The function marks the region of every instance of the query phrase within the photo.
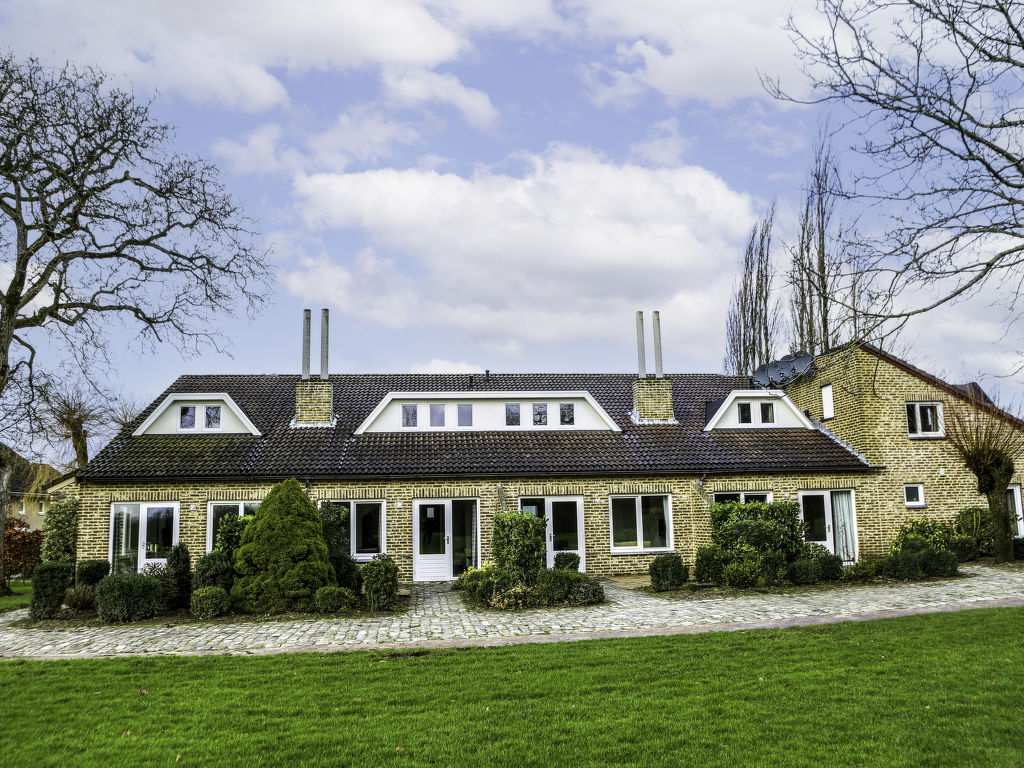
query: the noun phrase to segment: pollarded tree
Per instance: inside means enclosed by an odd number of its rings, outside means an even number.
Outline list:
[[[979,397],[972,397],[967,400],[948,401],[944,404],[945,430],[947,439],[977,479],[978,492],[987,497],[995,534],[994,553],[996,563],[1014,561],[1013,539],[1015,520],[1008,503],[1007,490],[1015,471],[1015,463],[1024,457],[1024,422],[996,408],[989,402]]]
[[[112,85],[100,70],[69,65],[52,70],[34,59],[19,60],[10,54],[0,54],[0,258],[4,267],[0,284],[0,431],[13,443],[22,444],[20,432],[33,432],[39,382],[47,377],[36,349],[45,344],[47,361],[63,358],[86,370],[105,359],[110,326],[132,330],[143,346],[166,341],[187,352],[217,341],[213,317],[229,312],[241,299],[252,312],[263,300],[268,274],[264,250],[252,226],[221,182],[217,167],[205,159],[179,154],[172,149],[173,129],[152,116],[149,104]],[[0,533],[8,508],[0,503]],[[0,466],[0,481],[9,476]]]
[[[311,611],[316,590],[336,582],[329,559],[319,512],[298,481],[293,478],[276,485],[260,504],[252,521],[246,525],[240,546],[235,555],[235,570],[237,577],[231,591],[232,600],[247,612],[272,614],[290,611]]]

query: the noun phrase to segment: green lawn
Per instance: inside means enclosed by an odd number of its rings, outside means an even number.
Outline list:
[[[32,589],[30,581],[11,580],[9,584],[13,593],[12,595],[4,596],[0,596],[0,613],[22,608],[26,608],[30,604]]]
[[[0,696],[5,714],[0,744],[3,766],[92,765],[468,765],[575,765],[868,766],[1024,766],[1024,609],[989,609],[806,628],[432,652],[127,659],[0,663]]]

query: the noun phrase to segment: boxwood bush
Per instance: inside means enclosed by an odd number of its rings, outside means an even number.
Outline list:
[[[921,554],[921,565],[924,575],[935,577],[949,577],[958,574],[958,560],[956,554],[950,550],[929,548]]]
[[[787,577],[794,585],[804,585],[815,584],[821,580],[821,570],[818,561],[809,557],[800,557],[789,564]]]
[[[228,593],[224,588],[217,586],[209,586],[196,589],[192,592],[190,600],[190,612],[195,618],[204,619],[210,619],[226,614],[230,608],[230,601]]]
[[[737,588],[747,588],[755,586],[758,580],[757,565],[753,560],[735,560],[724,566],[722,580],[726,586]]]
[[[108,622],[125,623],[154,616],[162,609],[162,585],[160,579],[143,573],[123,573],[106,576],[98,583],[94,590],[96,609],[101,619]]]
[[[379,554],[362,568],[363,589],[367,608],[372,611],[390,611],[398,606],[398,567],[393,558],[386,554]]]
[[[715,545],[701,547],[697,549],[694,572],[695,581],[708,584],[722,584],[724,567],[734,559],[733,554]]]
[[[866,582],[875,579],[879,574],[880,566],[882,561],[878,559],[863,559],[855,563],[845,569],[844,579],[855,582]]]
[[[652,559],[649,568],[651,586],[654,591],[665,591],[679,588],[685,584],[688,579],[689,571],[679,554],[674,552],[659,555]]]
[[[63,603],[68,588],[72,585],[74,576],[74,567],[70,562],[45,561],[34,567],[32,575],[32,585],[33,589],[29,611],[29,615],[33,620],[52,618],[58,614]]]
[[[175,610],[189,607],[192,588],[191,563],[191,557],[187,544],[183,542],[173,545],[168,554],[166,566],[168,574],[167,591],[164,599],[170,610]]]
[[[110,564],[108,560],[102,559],[80,561],[77,567],[77,584],[94,587],[99,581],[110,573]]]
[[[949,543],[949,548],[956,556],[959,562],[965,562],[973,560],[977,558],[979,553],[976,540],[970,536],[958,533],[952,536]]]
[[[950,539],[956,534],[952,526],[937,520],[919,519],[907,521],[899,530],[890,548],[890,553],[897,553],[908,547],[913,551],[921,551],[928,547],[939,549],[950,549]]]
[[[579,571],[581,560],[579,555],[573,552],[557,552],[554,558],[553,565],[554,569],[558,570]]]
[[[922,552],[905,548],[899,552],[891,554],[883,560],[880,569],[881,574],[888,578],[898,580],[917,580],[923,578],[922,561]]]
[[[345,609],[352,609],[358,607],[359,599],[351,589],[329,585],[318,589],[314,599],[315,610],[319,613],[336,613]]]
[[[519,512],[495,514],[492,547],[494,559],[497,566],[513,574],[518,582],[529,586],[534,583],[540,571],[544,569],[546,524],[543,518]]]

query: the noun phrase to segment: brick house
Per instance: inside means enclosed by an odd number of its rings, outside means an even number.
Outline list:
[[[315,502],[344,502],[350,509],[352,555],[361,561],[385,551],[396,559],[404,581],[446,580],[490,557],[493,515],[515,509],[546,517],[549,561],[560,551],[578,552],[585,572],[602,575],[644,572],[654,555],[675,550],[692,563],[698,546],[709,542],[709,504],[730,499],[799,501],[813,538],[849,560],[882,553],[904,519],[922,514],[947,516],[979,499],[938,441],[915,442],[892,416],[886,427],[857,428],[857,419],[882,419],[876,408],[855,416],[840,378],[829,378],[836,392],[832,417],[814,410],[824,378],[806,376],[785,390],[756,388],[750,378],[709,374],[662,374],[660,340],[655,315],[655,375],[646,375],[641,327],[638,374],[328,375],[325,310],[320,376],[309,374],[309,314],[306,310],[302,375],[181,376],[78,474],[76,491],[81,499],[78,558],[110,558],[117,571],[164,559],[171,544],[185,540],[194,554],[209,551],[223,516],[251,514],[276,481],[296,476]],[[894,366],[887,403],[902,414],[905,394],[917,387],[934,399],[925,382]],[[904,505],[904,483],[922,482],[929,506],[911,509]],[[876,445],[890,439],[902,448]]]

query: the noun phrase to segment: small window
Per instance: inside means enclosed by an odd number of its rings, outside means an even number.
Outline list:
[[[418,406],[415,404],[402,404],[402,428],[413,428],[417,427],[418,411]]]
[[[749,503],[753,502],[770,503],[772,495],[768,492],[722,492],[713,494],[713,501],[716,503],[727,503],[731,502],[742,503]]]
[[[761,422],[764,424],[770,424],[774,423],[774,403],[761,403],[760,408]]]
[[[521,421],[520,410],[520,403],[505,403],[505,422],[506,426],[520,426]]]
[[[908,484],[904,486],[905,506],[909,508],[921,508],[926,506],[925,504],[923,484]]]
[[[833,390],[833,385],[829,384],[821,387],[822,407],[822,419],[830,419],[835,417]]]
[[[715,493],[713,496],[714,503],[738,503],[742,502],[742,494],[738,493],[733,493]]]
[[[547,425],[547,403],[536,403],[532,405],[533,415],[533,424],[536,426],[540,426]]]
[[[663,550],[671,547],[669,532],[669,507],[668,496],[656,495],[617,497],[611,498],[611,547],[613,551],[617,549],[642,550]]]
[[[430,427],[441,427],[445,426],[445,404],[430,404]]]
[[[190,430],[196,428],[196,410],[195,406],[181,406],[179,409],[179,428],[184,430],[186,429]]]
[[[944,429],[942,419],[941,403],[906,403],[908,435],[919,437],[939,437],[944,436]]]
[[[560,415],[560,425],[574,425],[574,404],[570,403],[563,403],[559,405]]]
[[[742,424],[752,424],[752,418],[751,403],[738,403],[738,421]]]
[[[209,430],[219,430],[221,427],[221,406],[217,405],[209,405],[205,407],[205,428]]]
[[[358,502],[353,505],[353,521],[352,542],[353,556],[367,556],[381,553],[381,537],[382,505],[378,502]]]
[[[457,422],[460,427],[472,426],[473,422],[473,408],[472,404],[459,404],[457,407]]]

